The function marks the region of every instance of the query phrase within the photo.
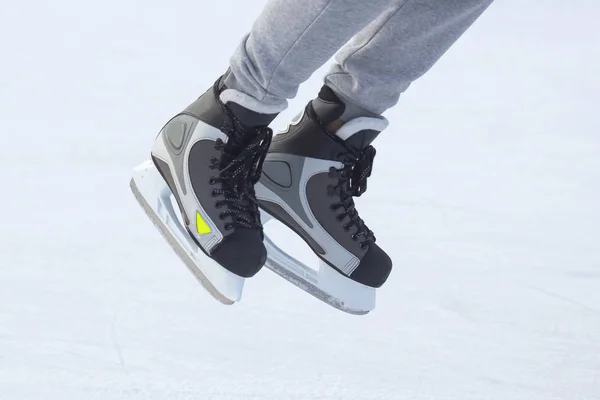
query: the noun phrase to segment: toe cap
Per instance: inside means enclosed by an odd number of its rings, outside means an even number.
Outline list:
[[[392,261],[388,255],[375,243],[371,243],[368,250],[362,259],[356,270],[349,276],[354,280],[365,285],[376,288],[380,287],[385,283],[389,276],[392,268]]]
[[[211,257],[226,269],[242,277],[247,278],[254,276],[262,267],[266,263],[267,255],[266,249],[263,243],[263,238],[259,230],[239,228],[232,233],[224,238],[216,250],[212,251]]]

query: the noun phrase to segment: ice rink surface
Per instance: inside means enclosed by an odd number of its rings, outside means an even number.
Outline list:
[[[204,91],[227,66],[227,58],[262,7],[263,1],[131,0],[93,2],[58,0],[53,2],[11,1],[0,10],[0,179],[2,183],[0,245],[0,400],[339,400],[600,400],[600,13],[600,4],[591,0],[529,2],[513,0],[497,1],[424,78],[416,82],[387,114],[392,126],[374,143],[378,150],[368,192],[357,201],[360,213],[396,264],[389,282],[379,293],[377,310],[364,318],[343,314],[315,300],[265,269],[246,285],[243,301],[229,308],[214,302],[183,266],[139,208],[127,186],[132,168],[148,157],[151,143],[163,123]],[[275,124],[284,125],[319,89],[324,67],[307,82]],[[293,241],[292,254],[307,255],[301,243]]]

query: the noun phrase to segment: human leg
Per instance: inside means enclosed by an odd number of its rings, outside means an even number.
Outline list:
[[[283,110],[287,104],[287,100],[295,97],[300,84],[307,80],[315,71],[327,61],[358,32],[374,20],[392,4],[400,0],[312,0],[306,1],[284,0],[270,0],[254,23],[250,32],[243,38],[230,59],[231,73],[224,83],[229,87],[250,95],[263,104],[271,106],[275,110]]]
[[[400,95],[417,79],[426,73],[477,19],[494,0],[406,0],[390,7],[355,36],[336,56],[336,61],[324,79],[326,84],[345,100],[379,115],[397,103]]]

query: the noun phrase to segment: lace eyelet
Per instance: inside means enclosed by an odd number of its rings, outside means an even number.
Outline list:
[[[343,226],[344,231],[348,232],[349,230],[350,232],[350,226],[346,225]]]
[[[351,237],[353,241],[357,241],[358,239],[357,235],[356,234],[352,234]]]
[[[225,220],[226,216],[222,213],[219,214],[219,219],[221,220]]]
[[[337,204],[330,204],[330,207],[329,207],[332,212],[336,211],[339,208],[335,205]]]
[[[211,177],[209,180],[209,184],[212,185],[214,185],[216,182],[217,181],[213,178],[215,177]]]
[[[233,229],[233,225],[231,224],[226,224],[224,228],[227,231],[229,231]]]
[[[363,242],[362,241],[359,245],[359,248],[363,250],[367,248],[367,245]]]

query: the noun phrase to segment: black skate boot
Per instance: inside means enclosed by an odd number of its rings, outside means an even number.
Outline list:
[[[320,269],[316,275],[295,260],[280,254],[281,250],[269,238],[265,241],[270,255],[266,265],[288,279],[307,288],[310,293],[333,305],[348,312],[365,313],[374,307],[374,289],[382,286],[389,276],[392,266],[391,258],[375,243],[375,236],[358,214],[353,198],[362,195],[366,189],[366,180],[371,174],[375,150],[370,144],[387,125],[387,121],[382,117],[359,117],[341,121],[347,106],[325,85],[317,98],[309,103],[301,115],[291,122],[287,129],[274,137],[263,167],[262,179],[256,186],[257,195],[265,223],[272,217],[286,225],[300,235],[322,261]],[[327,271],[332,269],[336,271],[336,277]]]
[[[175,251],[211,294],[224,303],[231,304],[241,298],[244,279],[255,275],[265,263],[266,251],[263,242],[263,232],[254,187],[260,176],[263,161],[271,141],[272,132],[267,126],[277,115],[244,108],[235,101],[247,95],[226,88],[220,78],[215,85],[165,125],[156,138],[151,154],[151,160],[136,169],[132,183],[133,190],[141,204]],[[176,206],[169,200],[172,194]]]

